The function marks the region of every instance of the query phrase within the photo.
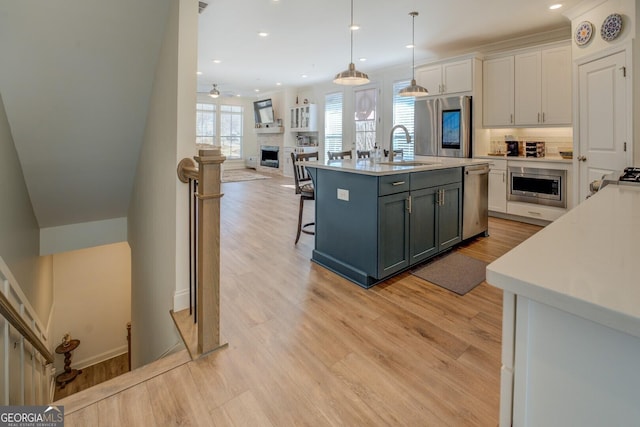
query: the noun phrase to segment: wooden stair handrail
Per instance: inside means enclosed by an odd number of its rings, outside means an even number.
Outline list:
[[[29,326],[27,322],[23,319],[10,302],[4,293],[0,292],[0,314],[25,338],[45,359],[47,363],[53,363],[54,359],[53,355],[32,330]]]

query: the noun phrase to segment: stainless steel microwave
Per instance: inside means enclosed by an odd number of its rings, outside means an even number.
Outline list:
[[[524,202],[557,207],[566,208],[566,170],[545,169],[532,167],[524,167],[508,166],[508,173],[509,177],[507,199],[513,201]]]

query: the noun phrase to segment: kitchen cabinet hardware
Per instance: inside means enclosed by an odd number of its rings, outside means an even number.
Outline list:
[[[621,68],[620,66],[620,69],[622,72],[623,77],[626,77],[626,66],[622,66]]]
[[[578,156],[577,159],[578,161],[582,161],[583,162],[587,160],[587,157],[585,156]]]
[[[409,214],[413,213],[412,212],[412,198],[410,195],[407,199],[407,209]]]
[[[395,182],[394,182],[390,185],[395,186],[404,185],[405,183],[405,181],[397,181]]]

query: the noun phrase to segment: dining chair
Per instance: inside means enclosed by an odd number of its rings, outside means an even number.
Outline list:
[[[357,150],[357,158],[360,159],[366,158],[370,158],[371,154],[371,151],[369,150]]]
[[[335,152],[329,151],[327,152],[328,158],[329,160],[348,159],[352,159],[352,154],[351,150],[347,150],[345,151]]]
[[[302,163],[306,161],[315,160],[319,160],[318,152],[304,153],[296,153],[292,152],[291,155],[294,171],[295,191],[296,194],[300,194],[299,212],[296,239],[294,244],[297,244],[302,233],[314,235],[315,231],[307,229],[307,227],[315,226],[315,222],[313,222],[302,224],[304,202],[310,200],[315,200],[315,193],[313,183],[310,175],[308,171]]]

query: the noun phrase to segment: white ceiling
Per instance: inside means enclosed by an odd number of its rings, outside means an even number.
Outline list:
[[[0,0],[0,89],[32,203],[41,228],[126,216],[144,128],[156,59],[162,39],[169,2],[174,0]],[[209,0],[210,4],[200,16],[199,35],[199,91],[208,91],[215,82],[224,93],[256,97],[255,88],[265,92],[277,90],[277,81],[286,86],[302,86],[328,81],[349,64],[350,0]],[[569,29],[569,21],[558,11],[548,11],[549,0],[454,0],[425,2],[421,0],[355,0],[354,21],[362,27],[354,35],[354,56],[358,69],[369,73],[394,65],[406,65],[409,74],[412,52],[404,47],[411,41],[411,11],[416,10],[416,64],[432,58],[471,50],[491,42],[562,28]],[[259,30],[269,32],[268,38],[258,38]],[[579,0],[566,0],[567,6],[575,5]],[[363,56],[369,59],[362,63],[356,60]],[[214,65],[214,57],[223,61]]]
[[[216,82],[223,94],[256,97],[255,89],[265,92],[277,90],[276,82],[288,86],[303,86],[331,80],[335,74],[347,68],[350,57],[350,0],[208,0],[209,5],[200,16],[198,56],[198,69],[203,73],[198,79],[198,91],[208,92]],[[560,10],[549,10],[548,6],[557,1],[551,0],[451,0],[439,1],[409,0],[354,0],[354,20],[361,28],[354,33],[354,61],[358,69],[368,73],[395,65],[406,64],[410,76],[411,51],[405,47],[411,42],[412,32],[410,11],[420,12],[415,20],[416,64],[435,58],[472,51],[481,46],[514,38],[563,28],[568,30],[571,22],[561,13],[580,0],[557,0],[565,4]],[[261,31],[269,32],[269,36],[263,39],[256,34]],[[212,63],[213,58],[221,60],[220,64]],[[358,62],[361,57],[367,58],[367,62]]]

